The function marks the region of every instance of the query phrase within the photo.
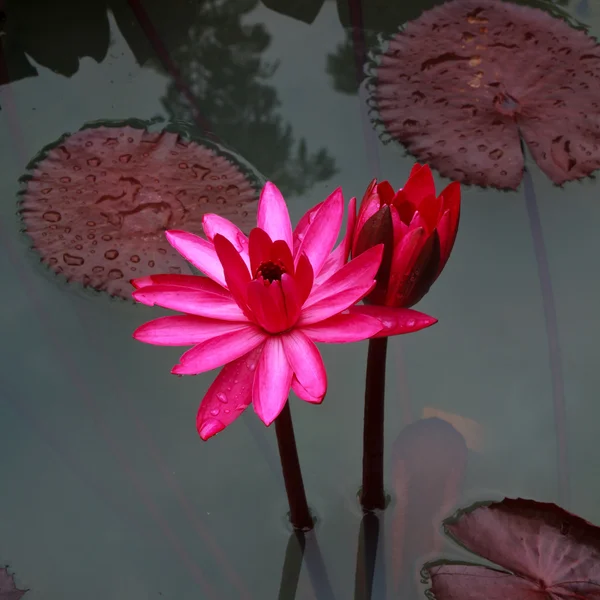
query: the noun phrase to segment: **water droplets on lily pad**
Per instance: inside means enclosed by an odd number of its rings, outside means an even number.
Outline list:
[[[161,273],[189,273],[189,266],[167,242],[163,232],[167,229],[182,229],[201,235],[203,214],[214,212],[234,222],[247,233],[256,220],[259,179],[243,161],[214,143],[169,130],[152,131],[146,123],[136,122],[136,126],[120,122],[105,122],[86,127],[71,135],[67,135],[43,150],[28,167],[29,172],[23,177],[20,212],[25,232],[33,242],[33,247],[46,265],[69,280],[114,296],[130,298],[130,278]]]
[[[493,0],[452,0],[424,13],[390,40],[370,68],[370,105],[385,136],[399,141],[422,162],[427,162],[444,176],[465,183],[516,190],[521,181],[524,165],[521,138],[525,141],[537,164],[555,184],[586,177],[600,167],[600,48],[595,39],[541,10]]]

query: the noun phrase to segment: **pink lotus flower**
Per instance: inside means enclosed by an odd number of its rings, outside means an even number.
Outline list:
[[[285,407],[290,387],[300,399],[319,404],[327,392],[326,370],[315,342],[342,343],[358,341],[378,335],[387,336],[416,331],[435,323],[436,319],[411,310],[353,306],[373,289],[383,250],[382,246],[375,246],[347,264],[356,200],[351,201],[348,233],[336,250],[332,250],[341,228],[344,206],[341,188],[334,191],[326,200],[309,211],[293,232],[287,207],[279,189],[267,182],[260,197],[256,227],[247,238],[232,222],[213,214],[205,215],[203,225],[207,240],[183,231],[166,231],[168,242],[184,257],[207,276],[173,275],[155,275],[133,281],[135,300],[150,306],[157,305],[186,314],[160,318],[145,324],[135,331],[134,339],[157,345],[195,345],[184,353],[172,372],[179,375],[199,374],[225,365],[202,400],[197,417],[198,432],[204,441],[227,427],[252,403],[257,414],[268,427]]]
[[[433,177],[429,166],[417,164],[412,169],[406,185],[396,192],[388,181],[373,180],[366,191],[361,204],[352,243],[352,256],[356,257],[378,244],[384,244],[383,260],[376,277],[377,284],[366,300],[371,304],[383,305],[393,307],[411,307],[423,298],[444,268],[454,245],[460,217],[460,184],[452,182],[436,197]]]

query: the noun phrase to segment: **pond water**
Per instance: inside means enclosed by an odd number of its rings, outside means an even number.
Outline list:
[[[178,379],[169,373],[182,351],[139,344],[130,335],[137,326],[169,311],[130,304],[65,283],[38,264],[16,216],[18,181],[30,159],[48,144],[94,120],[172,118],[209,123],[218,139],[284,190],[293,222],[338,186],[359,200],[373,176],[401,187],[415,162],[397,143],[383,144],[368,117],[364,87],[357,91],[354,40],[340,21],[361,10],[368,35],[390,32],[434,3],[413,2],[411,12],[366,8],[357,1],[321,2],[141,0],[78,3],[61,0],[41,10],[36,2],[6,1],[3,83],[0,87],[0,277],[2,282],[0,366],[0,564],[8,564],[27,600],[298,598],[367,598],[356,578],[361,512],[355,497],[361,481],[363,385],[367,343],[322,347],[330,388],[322,406],[311,406],[292,397],[291,406],[307,494],[319,522],[308,538],[296,592],[279,588],[290,534],[274,429],[264,427],[251,409],[217,437],[202,443],[195,429],[195,412],[215,373]],[[593,522],[600,523],[600,453],[595,451],[600,413],[598,356],[600,288],[597,272],[600,220],[597,183],[591,178],[556,188],[530,158],[526,159],[537,201],[527,200],[524,184],[515,193],[464,186],[461,227],[453,254],[442,276],[416,308],[440,320],[432,329],[389,339],[386,411],[386,485],[393,499],[381,519],[372,598],[425,597],[413,584],[435,521],[472,502],[509,496],[556,502]],[[415,447],[391,453],[407,425],[433,415],[454,424],[469,448],[465,460],[455,438],[437,422],[424,424]],[[587,25],[591,36],[600,34],[600,9],[578,0],[561,8]],[[463,557],[467,554],[440,538],[436,556]],[[403,577],[410,582],[401,596],[395,583]],[[564,402],[565,417],[556,418],[555,405]],[[435,174],[438,187],[449,182]]]

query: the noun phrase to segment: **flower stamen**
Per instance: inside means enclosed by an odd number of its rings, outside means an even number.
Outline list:
[[[287,272],[286,268],[281,261],[277,260],[276,261],[270,260],[261,263],[256,270],[255,279],[257,279],[262,276],[263,279],[268,281],[271,283],[274,281],[280,281],[283,274]]]

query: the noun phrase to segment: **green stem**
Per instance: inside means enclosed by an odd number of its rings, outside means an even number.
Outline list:
[[[384,408],[387,348],[388,337],[369,339],[366,376],[364,416],[363,445],[363,467],[361,503],[364,511],[370,511],[385,508],[384,477]]]

